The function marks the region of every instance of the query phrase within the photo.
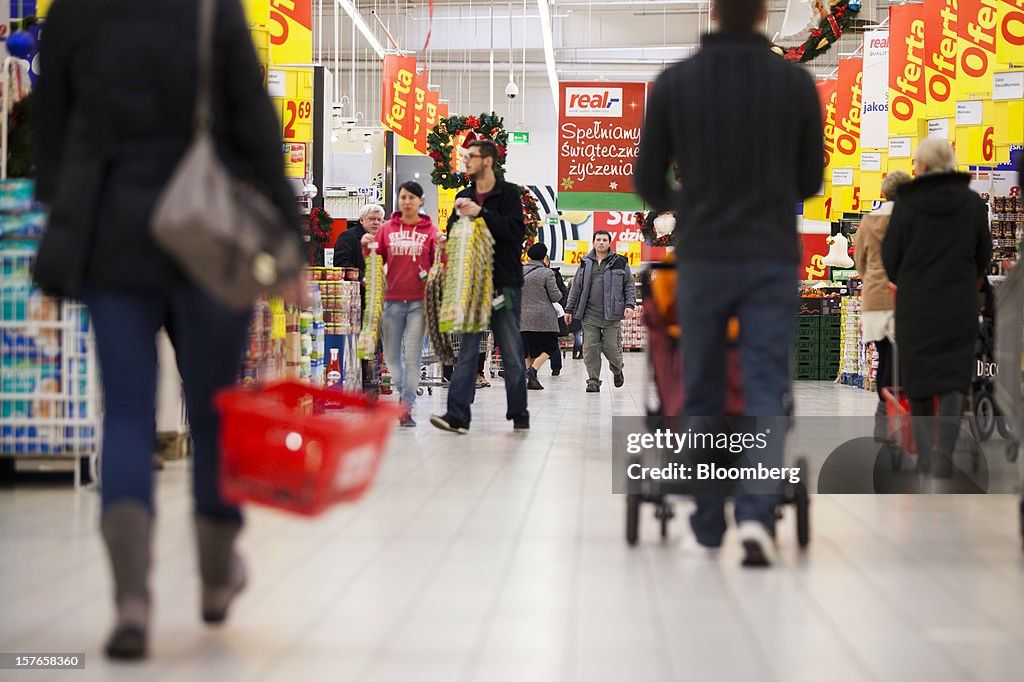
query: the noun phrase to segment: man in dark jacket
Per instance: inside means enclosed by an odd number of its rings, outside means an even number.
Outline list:
[[[701,49],[691,58],[672,66],[659,77],[649,98],[634,180],[637,192],[657,210],[677,210],[678,305],[684,350],[685,416],[722,416],[726,383],[726,334],[729,318],[737,316],[742,330],[739,342],[746,415],[782,418],[790,383],[789,362],[795,315],[799,253],[794,206],[820,189],[823,175],[823,139],[819,100],[813,80],[806,71],[772,54],[768,39],[758,31],[767,15],[764,0],[712,0],[711,16],[720,30],[702,37]],[[735,499],[735,513],[746,554],[743,565],[765,565],[775,557],[769,530],[774,526],[777,496],[738,494]],[[726,529],[722,496],[698,496],[698,510],[690,520],[699,543],[717,548]],[[782,458],[784,429],[772,429],[774,436],[764,457]],[[672,163],[677,164],[681,187],[670,187],[667,178]]]
[[[467,173],[474,182],[457,194],[448,228],[461,216],[483,219],[495,240],[493,277],[495,297],[490,326],[503,358],[507,403],[506,419],[512,420],[516,431],[529,430],[529,418],[523,346],[520,331],[521,295],[523,280],[521,257],[525,231],[521,196],[518,187],[495,177],[494,166],[498,157],[497,146],[491,140],[475,140],[469,144],[465,154]],[[458,433],[468,433],[471,417],[470,406],[475,395],[478,351],[481,333],[469,333],[462,336],[460,354],[449,385],[446,415],[433,415],[430,422],[438,428]]]
[[[334,267],[358,268],[360,281],[365,277],[365,259],[360,241],[365,234],[376,234],[384,222],[385,214],[384,209],[376,204],[365,204],[360,211],[358,224],[345,230],[335,242],[333,263]]]
[[[584,360],[588,375],[586,392],[600,392],[601,353],[608,359],[615,386],[620,387],[624,384],[621,330],[621,320],[635,309],[636,297],[634,281],[626,258],[611,251],[610,232],[598,229],[593,236],[594,248],[582,261],[573,279],[565,311],[566,324],[572,323],[573,316],[583,318]]]

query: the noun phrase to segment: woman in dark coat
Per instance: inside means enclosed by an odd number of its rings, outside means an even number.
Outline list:
[[[112,568],[116,621],[105,652],[114,658],[137,659],[147,655],[154,506],[152,456],[155,451],[156,335],[166,325],[176,350],[193,440],[193,492],[199,566],[202,581],[201,616],[208,623],[222,622],[234,597],[246,584],[245,570],[234,546],[243,521],[238,508],[219,495],[219,419],[212,405],[213,393],[236,382],[250,314],[225,309],[190,282],[153,241],[148,230],[153,208],[191,141],[196,92],[198,1],[186,0],[134,3],[123,0],[59,0],[50,10],[41,44],[41,70],[33,105],[38,199],[49,204],[51,218],[38,254],[34,278],[45,291],[84,300],[90,313],[103,382],[102,533]],[[213,0],[212,104],[216,144],[225,164],[265,193],[279,210],[281,230],[301,245],[295,197],[284,178],[280,123],[263,85],[260,67],[239,1]],[[286,286],[288,299],[303,299],[301,278]]]
[[[895,205],[882,248],[883,261],[890,280],[896,285],[895,327],[902,385],[910,401],[913,417],[935,416],[935,397],[939,400],[939,441],[938,452],[932,455],[932,419],[915,419],[913,423],[921,470],[945,477],[952,475],[952,452],[959,429],[959,421],[972,376],[975,344],[978,333],[978,280],[987,273],[992,247],[985,202],[969,187],[970,175],[955,172],[955,154],[947,141],[929,137],[918,147],[914,160],[917,179],[900,187],[900,201]]]

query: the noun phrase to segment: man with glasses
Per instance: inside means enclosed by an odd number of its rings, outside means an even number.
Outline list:
[[[457,194],[448,228],[461,216],[482,219],[494,238],[494,286],[495,298],[491,321],[495,342],[505,360],[504,367],[507,404],[506,419],[513,421],[514,431],[527,431],[529,426],[523,347],[520,332],[521,293],[523,281],[521,259],[525,228],[520,192],[516,186],[498,178],[493,171],[499,153],[494,142],[485,139],[470,142],[465,155],[466,173],[472,180],[472,184]],[[462,336],[460,353],[449,386],[446,414],[431,416],[431,423],[439,429],[462,434],[468,433],[471,417],[470,407],[475,395],[480,333],[469,333]]]

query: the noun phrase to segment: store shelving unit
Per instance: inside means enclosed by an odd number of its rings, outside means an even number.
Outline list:
[[[53,300],[41,294],[32,284],[30,275],[36,252],[30,248],[0,244],[0,404],[0,457],[14,459],[16,470],[49,471],[73,471],[76,487],[82,484],[84,466],[88,463],[95,465],[101,434],[100,380],[90,319],[84,306],[73,302]]]

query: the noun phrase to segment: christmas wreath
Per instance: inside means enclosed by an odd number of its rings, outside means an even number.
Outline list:
[[[498,159],[494,166],[494,172],[499,178],[503,178],[503,168],[507,155],[508,135],[503,126],[503,119],[493,112],[489,114],[484,113],[479,116],[453,116],[441,119],[427,136],[428,155],[434,162],[434,168],[431,174],[433,184],[448,189],[461,189],[469,184],[469,177],[452,167],[453,139],[465,132],[472,134],[474,139],[490,139],[496,144],[498,151]]]
[[[525,238],[523,246],[524,252],[536,242],[538,233],[541,223],[541,219],[538,205],[536,200],[527,187],[520,185],[518,187],[520,192],[523,208],[525,228]]]
[[[328,212],[318,207],[312,209],[309,215],[308,226],[309,242],[308,263],[312,266],[318,266],[322,265],[323,254],[324,248],[332,236],[332,227],[333,219]]]
[[[655,226],[655,219],[668,212],[660,212],[652,210],[647,212],[639,211],[634,214],[637,224],[641,226],[641,232],[647,244],[658,247],[673,245],[673,240],[674,229],[660,236]]]
[[[817,27],[809,32],[809,36],[803,44],[796,47],[786,48],[773,44],[772,51],[788,60],[801,63],[808,62],[825,53],[842,35],[861,8],[862,0],[829,0],[830,9],[826,9],[823,0],[815,0],[815,7],[820,19]]]

